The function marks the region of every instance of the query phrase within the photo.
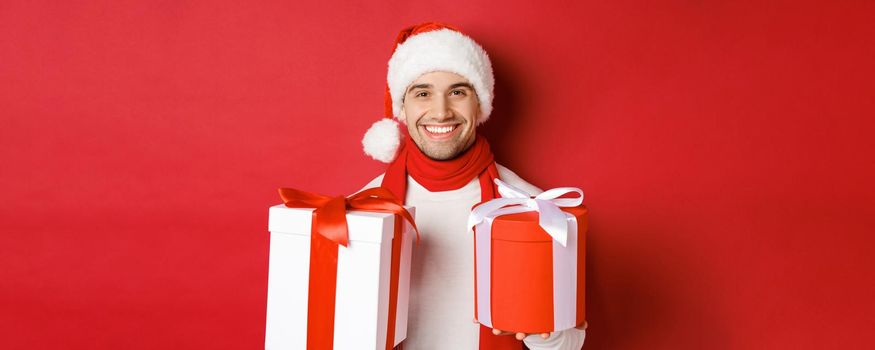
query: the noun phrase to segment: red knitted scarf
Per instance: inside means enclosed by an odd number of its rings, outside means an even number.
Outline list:
[[[485,201],[495,198],[497,192],[493,180],[499,176],[489,144],[482,135],[477,135],[475,143],[459,156],[450,160],[433,160],[420,151],[410,137],[406,137],[397,158],[389,165],[382,182],[382,187],[387,188],[400,199],[404,199],[406,195],[408,175],[431,192],[448,191],[458,189],[464,186],[476,177],[480,179],[481,191],[481,199]]]

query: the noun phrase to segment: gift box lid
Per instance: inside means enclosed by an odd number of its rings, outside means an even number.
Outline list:
[[[348,211],[346,215],[350,241],[377,242],[392,239],[394,235],[394,214],[382,212],[362,211]],[[270,207],[268,228],[270,232],[304,235],[310,235],[311,229],[313,208],[290,208],[281,203]],[[414,207],[404,206],[411,214],[415,214]]]
[[[539,217],[537,212],[527,212],[498,216],[493,220],[491,233],[492,239],[511,241],[538,242],[548,242],[552,241],[552,237],[540,227],[538,222]],[[583,205],[573,207],[562,207],[561,209],[565,212],[573,215],[582,231],[585,231],[588,224],[588,209]],[[568,217],[567,220],[571,222],[573,218]]]

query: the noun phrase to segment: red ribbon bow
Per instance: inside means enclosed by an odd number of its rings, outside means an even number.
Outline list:
[[[400,215],[411,224],[417,235],[417,242],[419,238],[419,233],[413,218],[398,199],[387,189],[380,187],[376,187],[361,191],[348,197],[340,196],[334,197],[288,188],[279,188],[279,193],[286,206],[292,208],[315,208],[313,216],[314,231],[338,244],[348,247],[349,239],[346,215],[346,210],[362,210],[388,212]]]

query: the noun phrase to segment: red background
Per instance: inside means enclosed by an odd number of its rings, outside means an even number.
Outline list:
[[[325,0],[308,2],[204,1],[4,1],[0,6],[0,234],[0,345],[5,349],[255,349],[263,347],[268,243],[266,207],[279,201],[275,188],[287,186],[335,194],[353,192],[384,169],[360,152],[360,135],[382,112],[386,65],[396,32],[407,24],[434,19],[456,24],[483,44],[493,58],[497,77],[496,110],[485,129],[501,162],[540,187],[582,186],[592,212],[587,289],[590,328],[586,349],[854,349],[873,343],[873,227],[875,223],[874,148],[875,30],[871,1],[782,2],[654,1],[590,1],[561,5],[468,2],[352,4]]]

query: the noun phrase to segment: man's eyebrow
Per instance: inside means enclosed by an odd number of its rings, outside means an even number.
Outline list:
[[[433,86],[430,84],[415,84],[417,85],[412,85],[407,91],[407,93],[419,88],[430,88]]]
[[[453,84],[449,86],[449,89],[454,89],[460,87],[465,87],[471,90],[474,90],[474,88],[470,83],[464,82],[459,82]],[[416,89],[423,88],[433,88],[433,85],[425,83],[421,84],[418,84],[410,86],[411,87],[407,90],[407,94],[414,90]]]

